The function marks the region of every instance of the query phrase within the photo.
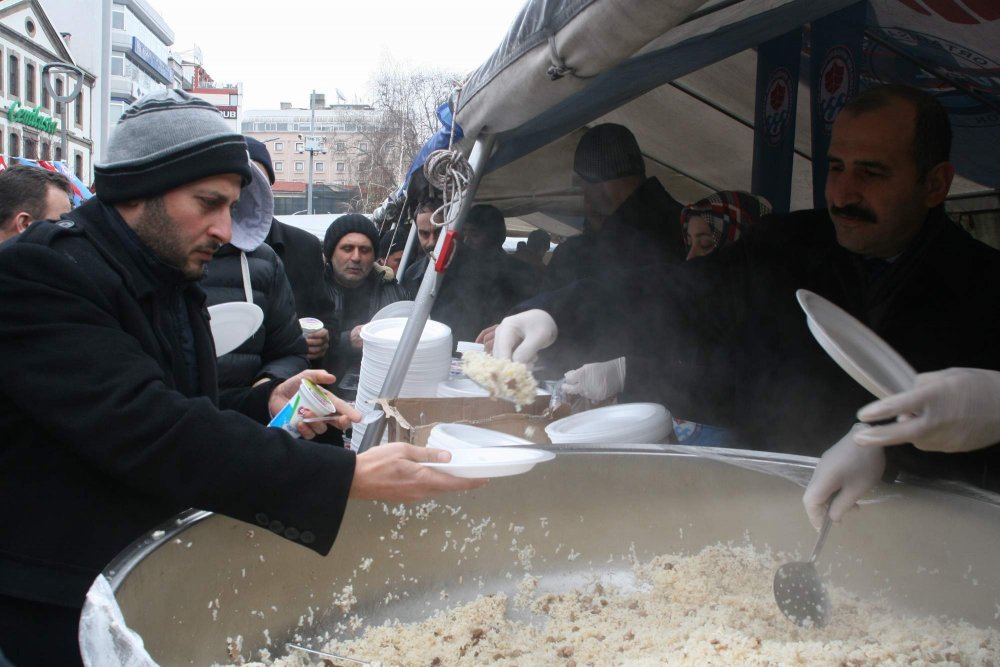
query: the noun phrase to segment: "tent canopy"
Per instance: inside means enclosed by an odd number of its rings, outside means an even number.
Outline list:
[[[467,81],[459,97],[456,120],[466,134],[459,147],[467,152],[480,133],[496,134],[496,147],[475,198],[557,234],[579,227],[583,201],[571,175],[576,142],[588,126],[604,122],[622,123],[633,131],[646,158],[648,175],[657,176],[675,197],[687,203],[720,189],[750,190],[754,132],[756,46],[853,4],[856,0],[571,0],[530,0],[521,10],[498,49]],[[986,0],[870,0],[867,7],[862,86],[904,82],[932,92],[948,108],[955,134],[953,158],[959,174],[952,189],[953,196],[1000,189],[1000,164],[991,150],[1000,140],[1000,5]],[[792,210],[812,207],[812,171],[808,76],[800,76],[791,203]],[[809,39],[805,39],[801,58],[808,59]]]

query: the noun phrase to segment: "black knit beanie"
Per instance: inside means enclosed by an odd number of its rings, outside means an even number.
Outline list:
[[[338,217],[328,228],[324,237],[323,246],[324,258],[328,260],[343,236],[350,233],[360,233],[368,236],[372,243],[373,251],[379,247],[378,232],[374,224],[365,216],[361,214],[348,214]]]
[[[247,146],[250,158],[253,161],[259,162],[265,167],[268,178],[271,185],[275,184],[276,176],[272,164],[272,159],[265,144],[256,138],[244,136]]]
[[[106,162],[95,165],[95,190],[99,198],[107,203],[156,197],[177,187],[211,176],[226,174],[238,174],[244,186],[250,183],[252,174],[246,144],[242,136],[231,129],[216,107],[181,90],[164,90],[142,97],[127,109],[113,129],[108,142]]]
[[[574,172],[584,180],[593,183],[606,181],[629,176],[645,175],[645,162],[636,140],[631,131],[619,124],[606,123],[589,128],[577,145],[574,160]]]

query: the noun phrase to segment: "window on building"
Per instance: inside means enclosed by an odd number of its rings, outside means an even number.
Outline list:
[[[23,141],[23,149],[25,158],[34,160],[38,159],[37,148],[37,143],[33,138],[25,137]]]
[[[34,63],[25,63],[25,98],[28,103],[36,103],[36,67]]]
[[[324,172],[325,170],[325,164],[322,162],[318,162],[314,164],[314,168],[315,172]]]
[[[64,80],[61,78],[57,78],[55,81],[55,88],[57,96],[62,96],[64,93]],[[55,114],[62,114],[63,108],[63,103],[58,101],[55,105]]]
[[[62,150],[61,146],[56,146],[54,154],[54,157],[56,161],[60,161],[63,159]]]
[[[0,127],[0,155],[4,154],[3,146],[4,136],[4,129]]]
[[[275,142],[274,145],[274,150],[277,152],[283,151],[284,147],[283,142]]]
[[[124,54],[117,52],[113,52],[111,59],[111,74],[115,76],[124,76],[125,62]]]
[[[345,152],[346,148],[345,143],[343,142],[336,142],[335,145],[335,151],[340,153]]]
[[[76,126],[82,128],[83,126],[83,115],[84,111],[83,100],[84,94],[81,86],[80,94],[76,98],[74,106],[75,106],[75,110],[74,117]]]
[[[11,132],[9,136],[9,145],[8,152],[11,157],[16,157],[20,156],[20,144],[19,137],[15,132]]]
[[[112,12],[112,28],[118,30],[125,30],[125,8],[121,5],[113,5]]]
[[[293,167],[296,172],[300,172],[304,170],[304,163],[301,161],[295,161]]]
[[[359,145],[359,150],[362,152],[367,152],[368,150],[368,142],[360,142]]]
[[[4,82],[3,73],[2,69],[3,65],[3,50],[4,49],[0,48],[0,92],[3,92]]]
[[[41,150],[40,159],[47,161],[51,160],[51,144],[48,142],[43,142],[41,145]]]
[[[276,173],[279,172],[283,172],[283,162],[279,161],[277,161],[273,163],[273,168]]]
[[[110,126],[114,126],[124,113],[126,106],[124,101],[113,100],[109,104],[109,114]]]
[[[304,142],[296,142],[295,147],[295,151],[299,153],[300,153],[304,151]]]
[[[40,82],[41,96],[41,105],[46,111],[50,111],[51,107],[50,98],[48,87],[45,85],[44,74]]]
[[[336,171],[339,172],[344,172],[345,170],[345,163],[343,162],[337,162],[336,165]]]
[[[74,173],[78,179],[83,180],[83,156],[79,153],[75,153],[74,160]]]
[[[229,105],[232,106],[238,106],[239,104],[239,95],[237,94],[230,94],[229,97]]]
[[[20,97],[19,72],[19,58],[15,55],[10,55],[8,59],[9,80],[8,93],[11,97]]]

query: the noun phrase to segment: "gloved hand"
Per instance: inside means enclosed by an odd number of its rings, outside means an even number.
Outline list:
[[[855,434],[855,442],[864,446],[882,446],[911,443],[921,450],[956,453],[979,449],[1000,442],[1000,372],[980,369],[950,368],[946,370],[919,374],[913,389],[867,405],[859,411],[858,418],[868,423],[897,417],[897,422],[873,427]]]
[[[579,368],[567,372],[564,377],[563,390],[569,394],[578,394],[592,401],[602,401],[618,394],[623,390],[626,373],[626,360],[624,356],[610,361],[586,364]]]
[[[829,504],[829,513],[832,520],[838,523],[856,502],[878,483],[885,469],[885,456],[883,448],[861,447],[854,443],[857,432],[870,428],[864,424],[857,424],[821,457],[803,496],[803,503],[810,521],[818,531],[821,527]]]
[[[539,351],[551,345],[557,338],[558,328],[553,318],[544,310],[534,309],[504,318],[496,329],[493,347],[493,356],[529,364],[535,360]]]

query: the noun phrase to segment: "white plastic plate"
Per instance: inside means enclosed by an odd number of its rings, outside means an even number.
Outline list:
[[[245,302],[228,302],[209,307],[210,318],[210,325],[218,358],[232,351],[254,334],[263,322],[264,315],[262,309],[257,305]]]
[[[579,413],[553,422],[546,427],[546,432],[553,441],[569,442],[598,441],[638,442],[636,436],[662,432],[664,438],[671,425],[671,414],[664,406],[654,403],[630,403],[626,404],[607,406]]]
[[[452,460],[447,463],[434,463],[426,462],[421,464],[458,477],[475,478],[487,478],[516,475],[529,471],[538,463],[554,459],[555,453],[543,450],[515,447],[478,447],[452,451]]]
[[[916,372],[901,355],[870,329],[855,318],[828,300],[810,291],[801,289],[795,292],[800,305],[807,316],[807,324],[814,337],[833,360],[856,381],[878,398],[883,398],[913,388],[916,378]]]
[[[478,447],[497,447],[517,445],[530,445],[534,444],[529,440],[508,434],[484,428],[464,424],[442,423],[434,426],[431,431],[428,442],[429,446],[451,450]]]

